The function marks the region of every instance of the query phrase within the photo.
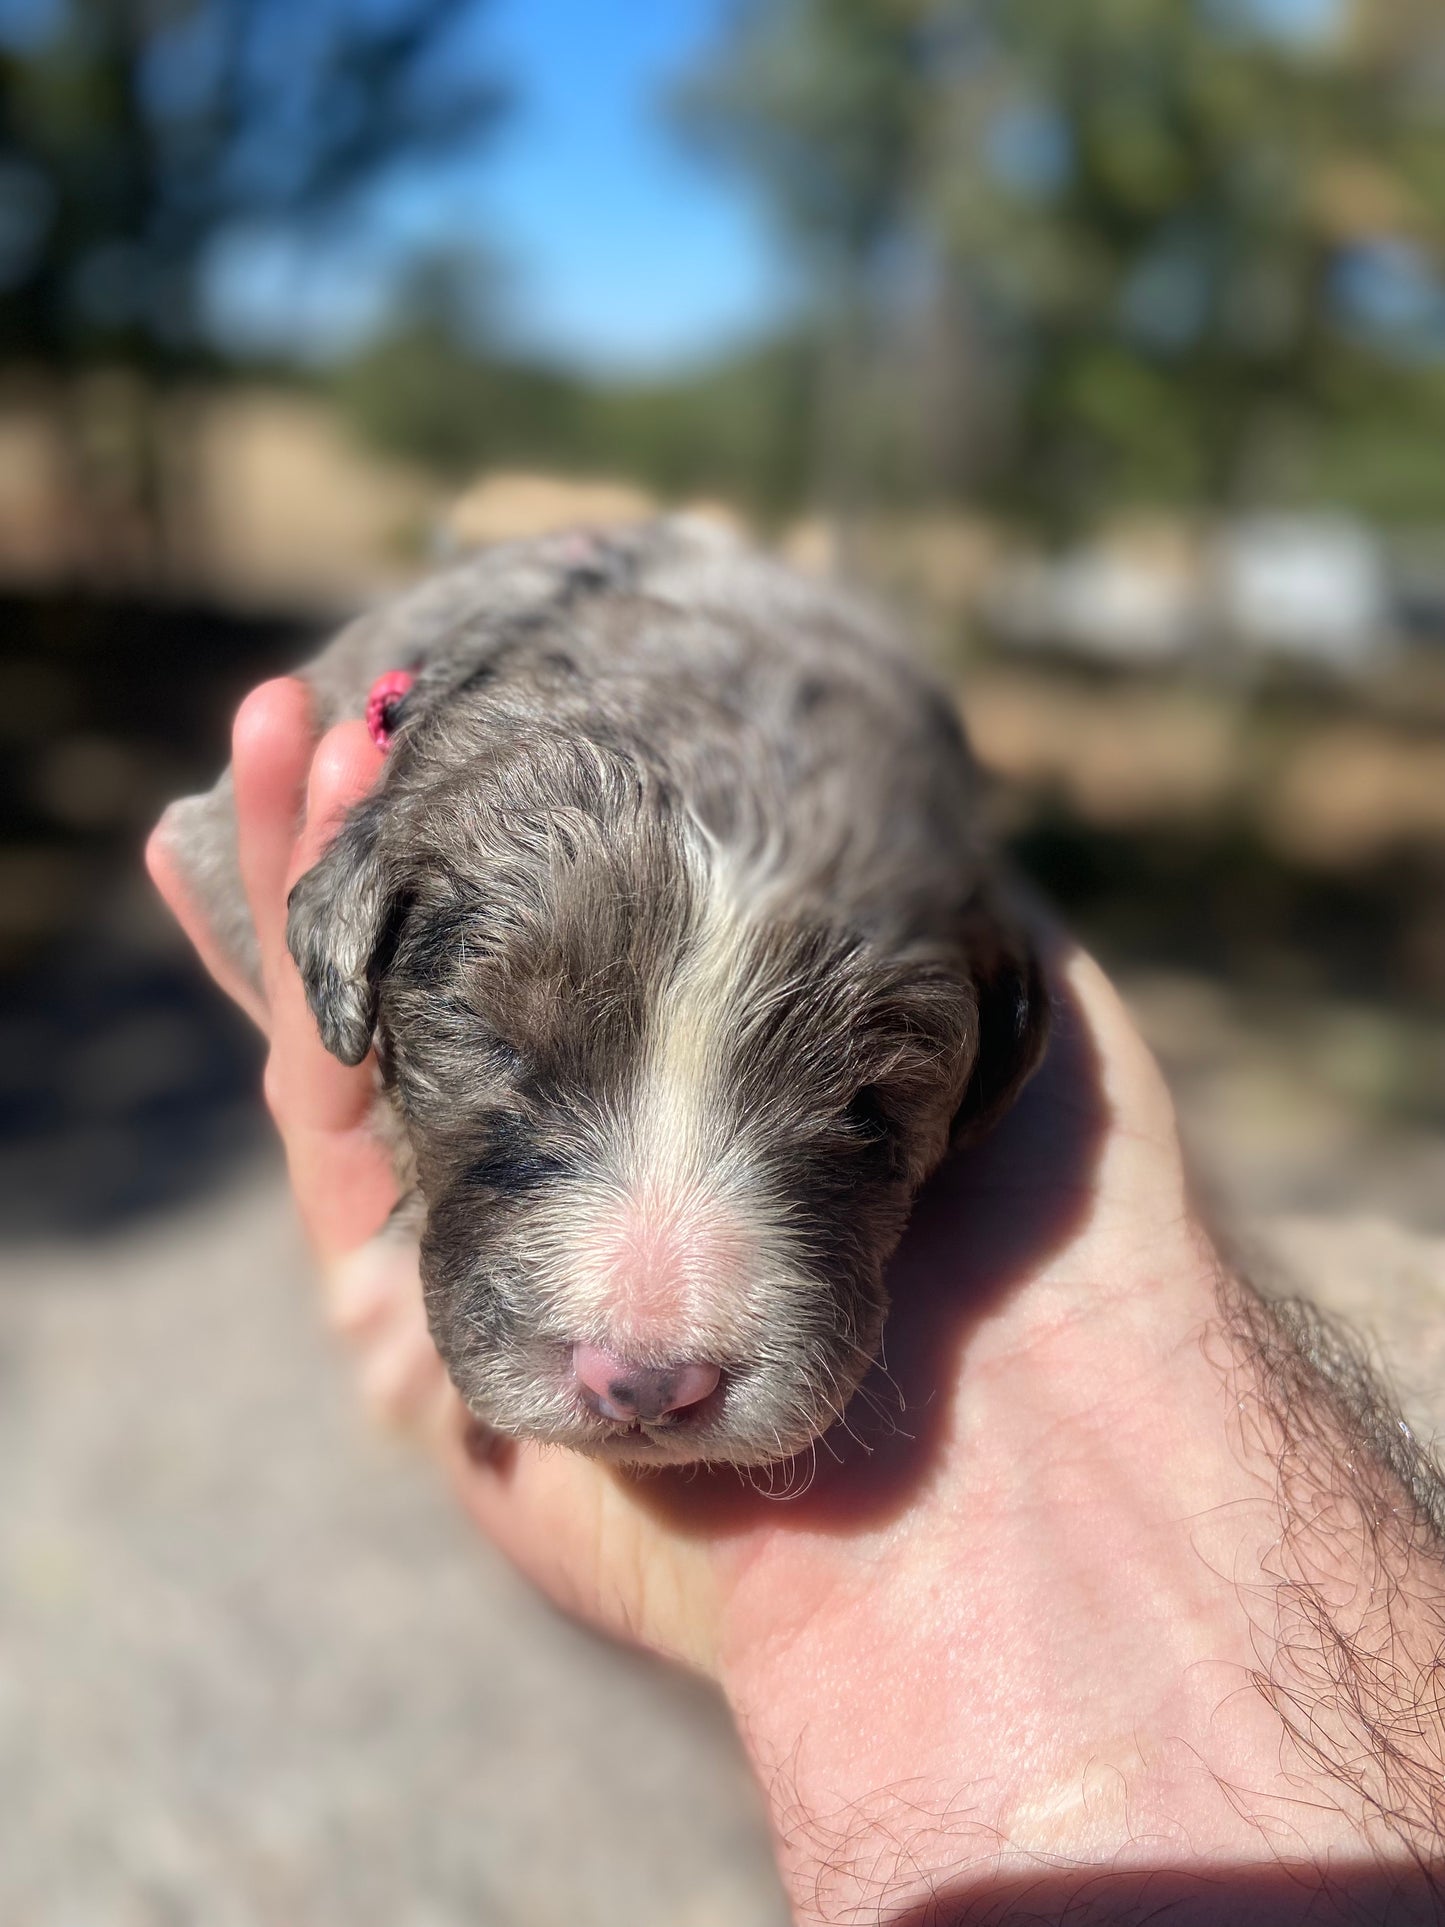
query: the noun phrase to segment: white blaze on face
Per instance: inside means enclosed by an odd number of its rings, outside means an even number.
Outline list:
[[[733,898],[708,874],[700,899],[703,905],[683,967],[658,1000],[649,1045],[624,1114],[616,1119],[605,1151],[609,1178],[587,1197],[569,1194],[565,1269],[553,1271],[555,1300],[578,1337],[640,1362],[697,1359],[724,1361],[749,1355],[766,1329],[767,1283],[791,1271],[776,1205],[740,1124],[729,1085],[732,1041],[754,977],[754,933]]]
[[[736,1037],[740,1014],[746,1008],[755,971],[755,935],[733,900],[711,877],[683,967],[660,999],[623,1150],[625,1180],[640,1187],[661,1182],[676,1193],[710,1189],[740,1175],[736,1168],[742,1155],[729,1083],[729,1045]]]

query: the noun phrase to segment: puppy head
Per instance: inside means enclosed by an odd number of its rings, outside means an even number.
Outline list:
[[[420,1260],[433,1336],[468,1406],[496,1428],[631,1462],[769,1462],[801,1449],[837,1416],[876,1352],[885,1306],[883,1273],[917,1190],[956,1134],[976,1134],[1032,1067],[1042,1040],[1044,999],[1030,958],[992,916],[961,917],[956,942],[893,946],[732,871],[683,809],[627,758],[535,728],[463,773],[422,785],[404,774],[357,810],[293,894],[288,937],[327,1047],[353,1063],[373,1044],[411,1145],[427,1215]]]

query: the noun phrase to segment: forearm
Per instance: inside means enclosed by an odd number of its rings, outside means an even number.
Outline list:
[[[1211,1253],[1196,1237],[1187,1282],[1175,1249],[1165,1298],[1140,1274],[1134,1298],[1100,1317],[1097,1279],[1078,1322],[1011,1306],[1002,1319],[1038,1317],[1021,1376],[1018,1331],[979,1332],[959,1405],[968,1482],[926,1526],[880,1530],[856,1589],[817,1602],[804,1623],[780,1628],[765,1562],[754,1562],[738,1584],[724,1673],[773,1815],[785,1880],[800,1920],[1131,1919],[1171,1906],[1170,1919],[1303,1919],[1326,1881],[1349,1919],[1438,1918],[1415,1859],[1436,1851],[1445,1739],[1434,1657],[1445,1634],[1445,1567],[1418,1506],[1367,1446],[1368,1421],[1352,1420],[1258,1302],[1220,1284]],[[1422,1498],[1433,1490],[1424,1464],[1414,1469]],[[916,1911],[945,1894],[936,1916]]]

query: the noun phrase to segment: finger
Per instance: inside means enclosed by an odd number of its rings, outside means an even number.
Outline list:
[[[232,751],[240,868],[261,953],[263,978],[268,1004],[274,1004],[275,968],[284,948],[286,882],[301,823],[305,787],[313,749],[310,691],[299,679],[283,678],[260,685],[242,703],[233,728]]]
[[[323,1273],[328,1321],[359,1353],[362,1393],[378,1417],[434,1437],[452,1388],[430,1335],[418,1272],[416,1246],[402,1237],[384,1234],[327,1267]]]
[[[299,705],[288,692],[273,698],[254,724],[257,745],[245,798],[259,819],[252,826],[250,872],[257,890],[269,893],[257,916],[271,1013],[272,1050],[266,1073],[266,1097],[284,1142],[297,1206],[313,1246],[324,1261],[360,1248],[384,1223],[397,1197],[393,1164],[371,1123],[377,1099],[373,1061],[345,1067],[325,1050],[285,941],[285,904],[289,884],[321,855],[342,813],[370,789],[382,763],[362,724],[344,724],[328,733],[312,757],[309,740],[302,738],[304,763],[293,754],[299,736]],[[303,783],[308,801],[304,823],[297,827],[298,799]]]
[[[619,1637],[628,1638],[713,1676],[717,1670],[718,1589],[707,1539],[689,1540],[665,1529],[654,1512],[640,1504],[628,1477],[583,1456],[505,1441],[477,1426],[458,1404],[441,1449],[466,1510],[503,1553],[563,1608]]]
[[[394,1308],[382,1331],[371,1334],[361,1357],[360,1386],[363,1401],[374,1417],[401,1430],[423,1430],[431,1414],[448,1393],[455,1394],[429,1332],[423,1308],[418,1304]]]
[[[340,723],[325,734],[312,757],[307,785],[305,822],[288,875],[288,887],[318,860],[332,840],[346,812],[375,786],[384,762],[384,755],[376,746],[365,723],[357,720]]]
[[[216,942],[210,925],[186,888],[170,842],[169,812],[164,814],[144,846],[146,867],[155,887],[216,983],[264,1032],[269,1028],[265,1000]]]
[[[363,723],[344,723],[326,734],[317,749],[308,774],[306,824],[292,845],[276,886],[283,914],[272,922],[266,968],[271,997],[273,1049],[266,1092],[278,1125],[288,1144],[301,1133],[345,1133],[364,1123],[374,1102],[374,1073],[369,1060],[354,1068],[343,1065],[323,1047],[300,977],[285,945],[284,906],[286,890],[323,852],[344,812],[370,790],[383,762]]]

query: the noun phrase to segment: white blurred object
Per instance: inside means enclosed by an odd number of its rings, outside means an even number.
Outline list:
[[[1060,647],[1097,658],[1144,665],[1175,660],[1192,650],[1199,638],[1203,604],[1202,583],[1196,547],[1185,532],[1163,524],[1119,529],[1053,560],[1034,556],[1008,567],[992,600],[991,616],[1000,633],[1019,645]]]
[[[1224,631],[1244,646],[1347,672],[1371,666],[1385,646],[1391,623],[1390,583],[1382,547],[1364,526],[1346,516],[1300,516],[1268,515],[1239,522],[1217,539],[1213,573],[1219,620]]]

